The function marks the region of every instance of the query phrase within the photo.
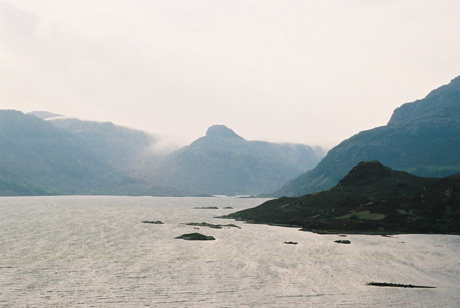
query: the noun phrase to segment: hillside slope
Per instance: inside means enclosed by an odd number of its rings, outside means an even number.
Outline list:
[[[147,175],[151,170],[142,168],[144,159],[159,160],[149,149],[155,141],[154,137],[141,131],[134,130],[108,123],[91,122],[65,118],[48,112],[25,114],[19,111],[9,110],[0,110],[0,196],[81,194],[136,195],[175,196],[198,195],[193,192],[186,192],[150,181]],[[46,121],[41,118],[54,118]]]
[[[225,217],[260,223],[265,223],[300,226],[304,229],[318,232],[381,233],[460,233],[460,174],[443,178],[422,178],[405,172],[395,171],[376,161],[370,162],[361,162],[356,166],[335,186],[328,190],[299,197],[284,197],[268,201],[258,207],[241,211],[231,214]]]
[[[460,172],[460,77],[457,77],[448,84],[433,91],[423,99],[403,105],[395,110],[393,115],[387,125],[362,132],[344,141],[329,151],[325,158],[312,170],[305,173],[291,181],[273,194],[276,196],[299,196],[327,189],[335,185],[358,162],[368,160],[379,160],[385,165],[395,169],[402,170],[421,176],[440,177]]]
[[[109,173],[111,169],[107,162],[97,157],[94,152],[87,148],[84,143],[76,139],[69,133],[62,130],[47,122],[32,115],[26,115],[21,112],[12,110],[0,110],[0,195],[37,195],[60,194],[77,194],[85,192],[91,184],[92,180],[100,174]]]

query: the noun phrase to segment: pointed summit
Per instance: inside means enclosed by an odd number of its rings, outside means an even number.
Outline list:
[[[217,138],[232,138],[243,139],[243,138],[237,135],[234,131],[223,125],[214,125],[210,127],[209,127],[206,133],[206,137]]]

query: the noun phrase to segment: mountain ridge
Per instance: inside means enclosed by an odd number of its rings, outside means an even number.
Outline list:
[[[282,145],[246,140],[224,125],[211,126],[204,137],[199,138],[189,145],[171,153],[161,153],[154,150],[157,140],[156,136],[137,130],[116,125],[110,122],[85,121],[62,116],[58,117],[52,112],[34,112],[27,114],[13,110],[0,110],[0,195],[107,194],[111,195],[200,196],[215,194],[251,194],[252,192],[269,191],[294,176],[291,172],[303,173],[309,165],[318,162],[322,152],[318,149],[303,145]],[[236,183],[241,183],[240,187],[235,188]]]
[[[432,91],[423,99],[404,104],[395,110],[387,125],[360,132],[331,149],[315,168],[293,179],[271,195],[276,197],[285,196],[299,196],[327,189],[335,185],[355,165],[360,161],[378,160],[389,167],[409,172],[420,176],[437,177],[442,177],[460,172],[460,162],[457,157],[460,152],[460,77],[457,77],[450,83]]]

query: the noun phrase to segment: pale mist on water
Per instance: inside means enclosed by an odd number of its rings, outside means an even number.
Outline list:
[[[259,205],[265,199],[211,198],[182,198],[65,196],[61,197],[26,197],[0,198],[0,306],[9,307],[306,307],[460,307],[460,235],[399,235],[391,237],[358,235],[347,235],[350,245],[338,244],[333,241],[344,238],[337,235],[320,235],[291,228],[249,224],[216,218],[234,211]],[[431,286],[437,287],[432,289],[416,289],[367,286],[370,281]],[[216,237],[215,241],[187,241],[175,239],[180,234],[196,232]],[[241,229],[225,227],[221,229],[187,226],[188,222],[206,222],[216,224],[237,224]],[[164,224],[144,224],[142,220],[161,220]],[[215,206],[219,209],[193,209],[193,208]],[[299,242],[288,246],[285,241]]]

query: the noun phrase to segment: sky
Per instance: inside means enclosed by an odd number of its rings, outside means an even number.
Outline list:
[[[460,1],[455,0],[149,0],[0,0],[0,109],[15,109],[25,112],[43,110],[88,120],[105,121],[154,133],[185,145],[204,135],[208,127],[215,124],[226,125],[247,140],[301,143],[329,148],[361,131],[385,125],[397,106],[423,98],[432,90],[460,75]]]

